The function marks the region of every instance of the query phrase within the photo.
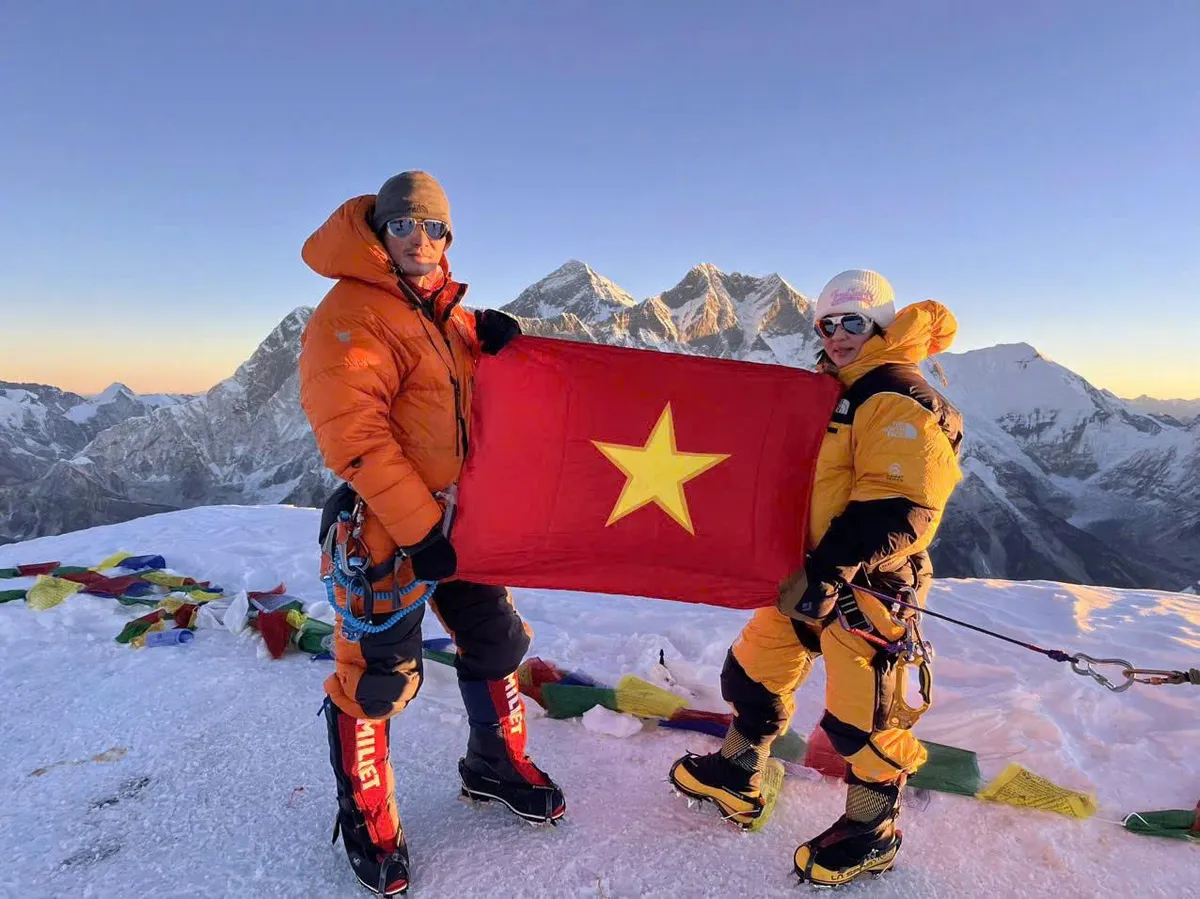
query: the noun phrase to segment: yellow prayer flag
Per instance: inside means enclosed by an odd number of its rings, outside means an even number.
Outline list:
[[[154,584],[170,588],[180,588],[184,586],[187,579],[184,576],[169,574],[160,570],[149,570],[138,573],[138,577]]]
[[[132,557],[132,553],[122,552],[118,552],[93,567],[91,570],[98,572],[115,567],[125,560]]]
[[[1009,764],[1000,775],[977,794],[979,798],[1018,806],[1042,809],[1077,818],[1087,819],[1097,811],[1097,802],[1093,795],[1061,787],[1014,762]]]
[[[146,644],[146,634],[153,632],[158,632],[166,629],[166,622],[163,618],[152,624],[145,633],[139,635],[133,638],[129,641],[129,645],[135,649],[145,648]]]
[[[82,584],[72,581],[47,575],[43,575],[38,577],[35,583],[29,590],[26,597],[26,601],[29,607],[36,610],[44,610],[54,607],[82,588]]]
[[[186,593],[192,602],[197,603],[203,603],[224,597],[224,593],[216,593],[204,588],[196,587],[185,589]]]
[[[688,705],[687,700],[634,675],[625,675],[619,681],[615,689],[616,705],[619,710],[636,716],[669,718],[675,711]]]
[[[288,625],[297,631],[302,630],[307,619],[306,615],[298,610],[293,609],[288,611],[286,618]]]

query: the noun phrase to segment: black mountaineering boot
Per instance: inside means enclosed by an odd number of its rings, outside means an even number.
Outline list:
[[[565,812],[565,800],[561,789],[531,761],[525,751],[527,733],[524,708],[517,678],[515,673],[498,680],[472,680],[459,677],[460,688],[468,715],[470,730],[467,753],[458,763],[463,796],[479,802],[498,801],[524,820],[535,824],[556,823]]]
[[[389,726],[387,721],[355,718],[343,712],[327,697],[323,706],[327,727],[331,758],[337,786],[338,810],[333,833],[333,842],[340,835],[352,869],[362,885],[382,896],[395,896],[405,893],[409,883],[409,857],[394,798],[392,773],[389,757]]]
[[[901,842],[902,834],[895,826],[900,809],[900,796],[903,783],[884,784],[863,782],[850,774],[847,778],[846,813],[826,831],[798,847],[795,856],[795,873],[803,880],[819,886],[837,886],[864,877],[881,874],[892,867]]]
[[[724,818],[746,828],[763,813],[764,802],[761,792],[762,770],[767,758],[769,747],[768,743],[754,744],[731,726],[719,751],[705,755],[688,754],[676,761],[670,770],[669,778],[675,788],[688,797],[716,803]]]

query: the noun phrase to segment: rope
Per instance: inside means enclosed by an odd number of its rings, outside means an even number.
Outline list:
[[[372,593],[372,598],[387,601],[399,601],[419,587],[427,588],[423,594],[415,603],[397,610],[382,623],[376,624],[356,617],[351,610],[350,595],[365,597],[370,585],[356,586],[356,579],[345,574],[342,567],[346,560],[344,547],[338,547],[334,549],[335,556],[331,575],[325,579],[329,604],[341,615],[343,635],[351,641],[358,641],[363,636],[381,633],[391,628],[402,619],[424,605],[437,587],[438,581],[415,580],[403,588],[381,593]],[[345,606],[340,605],[336,598],[335,584],[346,590],[347,602]]]
[[[334,576],[326,580],[327,595],[329,603],[342,618],[343,630],[348,639],[355,640],[364,635],[378,634],[391,628],[403,618],[424,605],[438,582],[424,581],[415,581],[403,590],[390,592],[386,594],[378,594],[376,598],[391,599],[394,593],[399,597],[406,595],[419,586],[425,586],[429,588],[416,602],[409,606],[398,610],[382,623],[374,624],[358,618],[351,612],[349,600],[344,607],[337,602],[334,581],[347,590],[347,595],[364,595],[359,591],[354,591],[351,580],[335,570]]]
[[[853,589],[861,591],[887,603],[894,603],[902,607],[967,628],[1047,656],[1056,661],[1063,662],[1072,662],[1072,656],[1060,650],[1043,648],[987,629],[922,607],[854,584]]]
[[[861,591],[885,603],[889,603],[963,627],[1044,655],[1056,661],[1069,663],[1075,673],[1092,678],[1113,692],[1123,692],[1136,682],[1151,685],[1175,685],[1190,684],[1200,686],[1200,669],[1178,670],[1137,669],[1127,660],[1116,658],[1095,658],[1083,653],[1069,654],[1062,650],[1045,648],[936,612],[931,611],[920,606],[858,585],[852,585],[853,589]],[[1095,670],[1095,665],[1111,665],[1119,667],[1124,680],[1118,683],[1111,680],[1100,671]]]

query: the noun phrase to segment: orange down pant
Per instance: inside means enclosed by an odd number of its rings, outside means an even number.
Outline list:
[[[400,712],[418,693],[423,674],[421,625],[425,608],[418,608],[383,633],[365,635],[358,642],[344,639],[338,617],[333,648],[335,670],[325,682],[325,690],[337,707],[357,719],[388,719]],[[527,650],[532,636],[513,606],[508,589],[462,581],[441,582],[428,603],[454,640],[457,648],[456,666],[461,677],[476,680],[499,680],[516,670]],[[385,621],[389,613],[373,615],[376,622]]]

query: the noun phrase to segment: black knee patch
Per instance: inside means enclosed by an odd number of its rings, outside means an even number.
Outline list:
[[[421,623],[424,608],[419,608],[386,630],[376,634],[364,634],[360,642],[360,648],[365,664],[365,670],[358,681],[354,698],[369,718],[384,718],[402,708],[418,694],[423,678],[423,662],[421,652]],[[376,624],[386,620],[387,615],[375,615]]]
[[[727,655],[721,674],[722,697],[735,708],[737,730],[751,742],[757,742],[769,737],[778,736],[787,720],[787,714],[780,697],[770,691],[762,684],[750,678],[731,651]]]
[[[820,720],[820,725],[827,735],[835,751],[846,758],[862,750],[869,742],[870,734],[843,722],[827,711]]]
[[[469,679],[498,680],[515,671],[528,651],[531,639],[505,588],[462,582],[451,582],[438,588],[436,603],[439,614],[452,635],[458,651],[455,663],[459,671]]]

